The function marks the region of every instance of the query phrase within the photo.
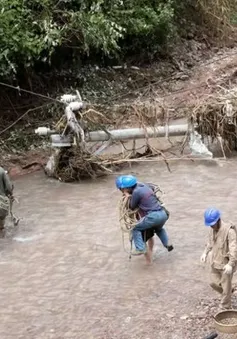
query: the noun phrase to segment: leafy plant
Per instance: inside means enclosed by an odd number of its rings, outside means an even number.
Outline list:
[[[194,1],[188,0],[181,1],[177,0],[45,0],[1,0],[0,5],[0,77],[17,77],[19,70],[33,69],[36,63],[41,62],[50,65],[52,55],[59,52],[62,47],[70,48],[76,56],[87,55],[97,52],[107,55],[121,54],[128,50],[136,54],[147,50],[154,51],[172,41],[178,25],[182,26],[184,16],[189,13],[191,6],[197,10],[197,15],[203,18],[202,22],[208,22],[212,24],[213,18],[219,22],[223,21],[227,26],[234,7],[236,0],[201,0]]]

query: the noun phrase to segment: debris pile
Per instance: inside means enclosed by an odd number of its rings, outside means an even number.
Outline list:
[[[55,155],[54,164],[55,162],[54,172],[53,176],[63,181],[77,181],[88,178],[93,178],[108,174],[119,168],[123,167],[125,163],[134,162],[142,158],[144,162],[148,157],[160,156],[160,160],[164,160],[169,170],[168,162],[170,159],[165,157],[161,151],[153,148],[150,143],[148,133],[148,127],[162,125],[169,126],[169,113],[171,108],[165,105],[164,101],[151,99],[149,102],[139,99],[131,105],[123,105],[124,110],[118,105],[118,111],[114,108],[110,111],[97,106],[90,106],[84,111],[80,109],[73,111],[74,104],[70,103],[68,107],[72,109],[69,116],[67,112],[55,126],[56,133],[62,136],[68,136],[74,139],[74,146],[62,148]],[[205,95],[200,99],[188,104],[184,111],[188,112],[189,124],[192,128],[191,138],[194,133],[194,128],[201,135],[200,139],[200,143],[206,139],[211,142],[218,141],[225,158],[226,150],[231,152],[237,148],[237,87],[235,82],[228,77],[224,76],[212,87],[207,85],[207,90]],[[115,143],[110,133],[111,128],[125,127],[125,123],[134,127],[138,127],[144,129],[144,135],[146,148],[144,153],[138,153],[136,149],[135,142],[132,150],[127,150],[122,141],[120,143],[124,150],[118,154],[112,154],[106,155],[102,154],[105,148]],[[95,145],[88,144],[87,141],[92,139],[87,137],[90,133],[97,130],[104,131],[108,136],[109,142],[98,151],[94,151]],[[181,158],[185,147],[191,139],[188,131],[179,146],[179,155],[175,154],[176,159]],[[169,141],[169,135],[165,136]],[[205,154],[209,154],[208,149]]]
[[[197,123],[197,131],[204,137],[209,137],[212,142],[218,140],[220,143],[224,152],[225,149],[232,151],[237,148],[237,87],[230,89],[220,87],[219,93],[205,97],[199,102],[191,108],[190,115],[189,115],[191,123]]]
[[[123,167],[126,163],[143,158],[144,160],[149,157],[160,155],[163,160],[166,160],[161,151],[157,150],[150,145],[147,131],[147,126],[156,126],[158,118],[162,115],[163,110],[160,106],[158,110],[152,105],[138,102],[140,105],[127,109],[122,118],[128,121],[134,120],[137,126],[144,129],[145,143],[143,152],[138,152],[136,148],[136,144],[134,140],[132,149],[127,149],[123,142],[119,142],[122,148],[122,152],[118,154],[102,154],[104,149],[115,143],[109,131],[112,127],[121,126],[122,121],[118,122],[118,117],[116,118],[116,114],[107,112],[100,112],[92,107],[83,112],[82,110],[70,111],[70,118],[67,113],[54,125],[54,130],[58,135],[60,140],[60,136],[66,136],[70,140],[74,139],[74,143],[70,147],[70,143],[63,147],[60,146],[57,151],[53,154],[50,160],[53,165],[50,170],[50,165],[47,164],[46,173],[64,182],[75,181],[79,181],[88,178],[96,178],[111,173],[119,168]],[[108,136],[109,141],[100,143],[86,143],[88,133],[97,130],[103,130]],[[76,131],[79,131],[78,136]]]
[[[141,153],[134,151],[128,151],[125,153],[121,153],[114,155],[107,154],[105,155],[95,155],[86,150],[82,150],[80,147],[63,148],[59,151],[55,153],[54,158],[54,163],[53,176],[61,181],[66,182],[80,181],[86,179],[99,177],[110,174],[119,169],[123,168],[128,162],[133,161],[137,161],[143,159],[154,156],[154,151],[148,145],[145,151]]]

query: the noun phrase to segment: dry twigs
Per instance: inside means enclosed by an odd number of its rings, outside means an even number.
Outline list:
[[[55,156],[55,160],[56,168],[54,176],[62,181],[66,182],[79,181],[84,179],[100,177],[106,175],[113,173],[113,171],[117,170],[132,162],[149,161],[149,156],[154,156],[154,148],[152,151],[148,146],[144,153],[135,153],[131,152],[121,153],[114,155],[94,155],[89,153],[88,151],[82,150],[77,147],[71,147],[73,148],[61,149]],[[167,163],[163,156],[161,159],[153,159],[153,161],[164,161]]]
[[[138,153],[134,145],[133,150],[129,150],[121,143],[123,147],[121,154],[111,155],[92,154],[88,151],[83,151],[78,147],[73,147],[69,149],[62,149],[57,156],[55,176],[63,181],[76,181],[88,178],[93,178],[111,173],[115,170],[118,170],[126,164],[130,164],[135,162],[164,161],[170,172],[169,162],[179,159],[186,160],[196,160],[189,157],[166,157],[163,152],[152,147],[149,143],[149,139],[146,135],[147,126],[155,126],[162,117],[167,119],[165,122],[168,126],[168,109],[161,103],[156,103],[156,109],[154,107],[138,102],[138,104],[126,109],[126,113],[123,119],[131,122],[133,118],[139,127],[144,129],[146,142],[146,148],[144,152]],[[197,131],[204,137],[210,137],[212,141],[217,140],[220,144],[224,157],[226,157],[225,149],[234,150],[237,145],[237,87],[227,88],[218,85],[218,92],[214,95],[210,94],[188,109],[190,113],[189,119],[191,124],[197,124]],[[94,109],[90,109],[83,113],[79,113],[78,119],[84,123],[85,132],[97,129],[102,129],[110,135],[107,128],[114,126],[118,123],[115,118],[113,113],[109,116],[108,112],[104,114],[98,112]],[[187,141],[187,134],[183,143],[181,153]],[[61,125],[60,130],[66,127]]]
[[[146,138],[146,148],[144,152],[138,153],[134,145],[133,150],[129,150],[121,143],[123,147],[121,154],[111,155],[92,154],[89,150],[83,150],[78,147],[74,147],[60,150],[56,157],[56,167],[55,176],[63,181],[77,181],[89,178],[94,178],[112,173],[125,165],[137,162],[164,161],[170,172],[169,162],[179,159],[192,161],[196,159],[188,157],[179,157],[167,158],[162,151],[157,150],[150,145],[148,135]],[[236,131],[237,123],[237,88],[227,89],[223,87],[219,86],[219,92],[215,95],[209,95],[190,108],[190,124],[197,123],[198,126],[197,131],[204,137],[209,136],[213,141],[217,139],[220,144],[224,158],[226,149],[233,150],[237,145]],[[166,124],[168,124],[167,117],[167,108],[159,102],[160,106],[155,110],[151,109],[151,111],[146,107],[133,105],[132,110],[134,118],[139,127],[143,128],[146,136],[146,130],[147,126],[155,126],[155,124],[161,116],[166,117]],[[107,129],[115,124],[113,115],[103,114],[93,109],[90,109],[84,113],[79,113],[78,119],[84,123],[85,132],[90,130],[101,129],[110,135]],[[187,141],[186,135],[184,141],[181,147],[183,149]],[[129,114],[126,118],[131,121],[130,110],[128,110]],[[60,130],[66,128],[61,123]]]
[[[235,0],[198,0],[197,3],[200,9],[202,14],[202,18],[208,26],[210,30],[210,33],[217,34],[222,37],[227,37],[231,30],[231,22],[232,14],[236,12],[237,5]]]
[[[105,174],[109,172],[103,165],[98,162],[97,157],[91,158],[90,153],[75,147],[67,149],[61,149],[59,153],[56,156],[56,166],[55,177],[65,182],[78,181],[89,178],[94,178]]]
[[[148,135],[146,137],[146,147],[143,153],[139,153],[134,146],[133,150],[130,151],[126,150],[124,144],[122,153],[115,155],[99,155],[96,151],[93,155],[89,150],[84,150],[79,147],[80,146],[62,149],[55,156],[55,169],[54,176],[59,179],[66,182],[71,181],[77,181],[88,178],[93,178],[108,174],[132,161],[135,162],[159,155],[161,156],[161,160],[165,162],[168,169],[170,171],[169,165],[164,154],[149,145]],[[84,129],[85,132],[101,129],[105,131],[110,136],[110,132],[106,129],[117,124],[117,121],[113,115],[103,114],[91,108],[84,113],[78,112],[77,114],[77,118],[80,124]],[[139,103],[130,107],[133,113],[132,116],[138,126],[144,129],[146,135],[146,130],[147,126],[155,126],[161,114],[164,116],[165,112],[163,107],[154,106]],[[63,133],[67,131],[67,122],[64,116],[55,126],[55,127],[58,132]],[[128,110],[127,121],[131,120],[131,110]]]
[[[225,155],[224,149],[227,149],[231,151],[236,148],[237,144],[237,139],[236,135],[237,131],[237,87],[230,89],[221,88],[218,94],[214,96],[210,95],[205,98],[194,107],[191,108],[190,121],[198,124],[197,131],[204,137],[210,137],[212,141],[216,140],[220,142],[223,153]]]

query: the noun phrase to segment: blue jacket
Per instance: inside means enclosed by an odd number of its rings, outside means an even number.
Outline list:
[[[133,211],[134,210],[138,207],[142,215],[145,215],[149,213],[149,212],[158,211],[162,209],[162,207],[159,201],[154,192],[154,189],[151,184],[140,183],[139,182],[133,191],[130,203],[130,207]]]

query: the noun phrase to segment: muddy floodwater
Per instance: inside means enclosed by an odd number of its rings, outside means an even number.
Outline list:
[[[115,189],[113,176],[77,184],[66,184],[47,178],[41,171],[15,180],[16,194],[20,201],[15,210],[22,219],[19,226],[5,238],[0,240],[0,287],[0,339],[167,339],[202,339],[214,329],[210,312],[215,312],[219,297],[209,288],[207,280],[207,270],[198,262],[205,244],[207,229],[203,224],[203,211],[209,206],[215,205],[223,211],[223,218],[237,223],[237,160],[228,161],[199,161],[191,162],[183,161],[171,163],[171,174],[163,162],[147,163],[132,168],[132,172],[142,180],[160,184],[165,193],[164,200],[171,214],[166,227],[176,250],[167,254],[157,238],[153,266],[147,267],[143,257],[134,258],[130,261],[123,249],[118,219],[118,201],[120,194]]]

